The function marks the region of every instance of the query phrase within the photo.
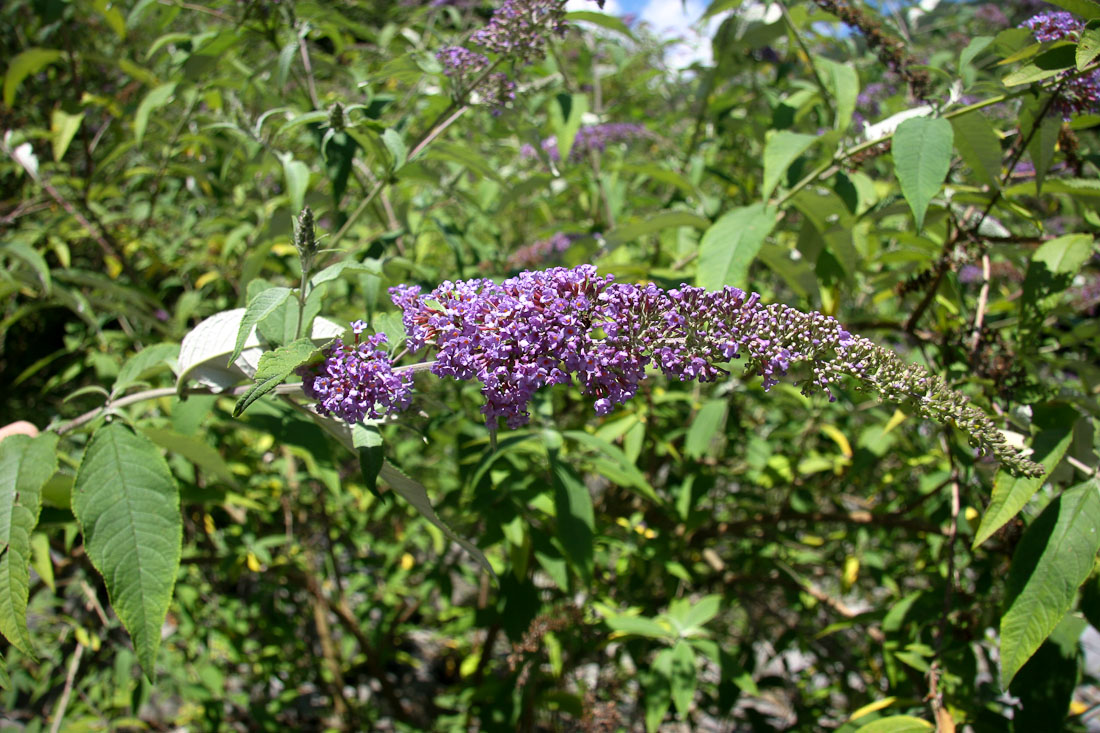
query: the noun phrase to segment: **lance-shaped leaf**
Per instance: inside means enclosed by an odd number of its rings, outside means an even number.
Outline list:
[[[1100,481],[1093,479],[1067,490],[1049,504],[1025,532],[1014,555],[1008,578],[1005,611],[1000,624],[1001,680],[1004,688],[1054,629],[1072,605],[1078,588],[1089,575],[1100,544]]]
[[[898,127],[893,138],[892,148],[895,170],[902,192],[914,215],[918,232],[922,228],[925,215],[931,199],[938,193],[946,178],[950,165],[954,135],[951,123],[941,118],[915,117],[902,122]]]
[[[284,303],[291,294],[291,289],[283,287],[274,287],[263,291],[257,295],[249,302],[241,319],[233,352],[228,360],[228,364],[232,364],[240,355],[254,327]]]
[[[31,556],[31,533],[37,523],[41,505],[41,488],[57,469],[56,451],[57,434],[46,433],[35,438],[25,435],[15,435],[0,441],[0,633],[24,653],[33,656],[25,615],[29,592],[29,564]]]
[[[1074,425],[1079,417],[1078,412],[1068,405],[1061,405],[1055,408],[1043,410],[1036,415],[1035,423],[1039,430],[1032,442],[1034,452],[1030,458],[1043,466],[1047,472],[1042,476],[1033,478],[1013,475],[1003,469],[996,472],[991,498],[974,538],[973,547],[977,547],[991,536],[1022,509],[1043,484],[1046,476],[1054,469],[1065,453],[1072,438]]]
[[[178,488],[159,449],[145,437],[137,435],[124,425],[113,423],[98,429],[89,443],[77,474],[72,497],[72,508],[84,536],[85,552],[104,578],[113,608],[132,638],[139,661],[150,680],[154,677],[156,656],[181,557],[182,526]]]
[[[486,557],[476,545],[460,537],[445,523],[440,519],[433,509],[425,487],[420,483],[408,477],[390,463],[384,462],[377,476],[399,495],[411,504],[429,521],[442,531],[444,535],[459,545],[468,553],[495,579],[496,575]]]
[[[767,132],[763,158],[764,167],[763,184],[760,197],[767,199],[786,173],[789,166],[817,140],[819,136],[791,132],[785,131],[771,131]]]
[[[310,338],[299,339],[272,351],[266,352],[261,356],[255,376],[256,383],[236,403],[233,413],[236,418],[251,404],[286,380],[294,370],[312,359],[319,349]]]
[[[724,214],[704,233],[700,245],[696,285],[709,290],[717,290],[726,285],[746,287],[749,267],[758,254],[765,239],[775,225],[777,209],[759,203],[738,208]]]

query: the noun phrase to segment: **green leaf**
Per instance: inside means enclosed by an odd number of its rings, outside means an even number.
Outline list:
[[[1020,670],[1010,685],[1009,692],[1020,700],[1021,704],[1013,713],[1013,731],[1065,730],[1064,722],[1069,713],[1074,691],[1079,684],[1081,673],[1081,646],[1079,642],[1088,622],[1069,612],[1063,617],[1049,637]]]
[[[607,618],[606,623],[613,630],[622,634],[639,636],[658,639],[671,639],[676,637],[674,632],[650,618],[635,616],[621,615]]]
[[[22,241],[10,241],[2,245],[0,252],[8,256],[14,257],[26,263],[35,273],[42,285],[45,292],[49,294],[52,288],[52,280],[49,267],[45,260],[40,253],[28,244]]]
[[[41,508],[41,489],[57,469],[56,447],[59,437],[54,433],[44,433],[34,438],[26,435],[14,435],[0,441],[0,632],[11,644],[30,656],[34,656],[26,619],[26,610],[29,593],[29,566],[31,558],[31,533],[36,525]]]
[[[274,389],[288,378],[294,370],[314,357],[319,350],[310,338],[302,338],[263,354],[260,358],[257,370],[254,378],[256,383],[246,393],[242,395],[234,407],[233,416],[236,417],[243,413],[251,404]]]
[[[1076,275],[1092,253],[1094,238],[1092,234],[1068,234],[1043,243],[1032,255],[1031,263],[1041,263],[1051,273],[1055,275]]]
[[[548,451],[554,492],[554,503],[557,522],[557,535],[567,555],[583,579],[587,582],[592,578],[594,545],[594,512],[591,496],[587,488],[570,467],[557,459],[555,451]]]
[[[918,232],[922,227],[926,211],[931,200],[939,191],[949,171],[954,134],[951,124],[942,118],[917,117],[906,120],[898,126],[893,139],[892,148],[895,170],[902,192],[914,215]]]
[[[54,160],[60,162],[80,126],[84,117],[84,113],[70,114],[58,107],[51,114],[51,141]]]
[[[382,141],[387,150],[390,154],[392,159],[392,165],[391,169],[395,171],[400,168],[405,164],[408,152],[407,147],[399,133],[392,128],[388,128],[382,134]]]
[[[295,160],[291,154],[287,153],[278,155],[283,167],[286,189],[292,211],[297,212],[301,211],[304,205],[304,199],[309,183],[310,173],[308,165],[301,161]]]
[[[388,485],[396,493],[407,501],[446,536],[461,547],[495,579],[496,575],[487,559],[476,545],[460,537],[445,523],[436,514],[429,499],[426,488],[420,483],[408,477],[387,461],[379,471],[378,477]]]
[[[384,462],[384,451],[382,438],[376,425],[358,423],[352,426],[353,445],[359,458],[361,474],[368,489],[375,497],[382,498],[377,488],[377,480]]]
[[[584,115],[588,110],[588,98],[582,94],[569,95],[565,94],[558,94],[551,106],[551,116],[552,128],[556,135],[557,149],[559,153],[559,159],[562,165],[567,162]]]
[[[93,433],[78,470],[72,497],[72,508],[83,534],[85,550],[92,563],[104,578],[113,608],[132,638],[139,662],[149,679],[154,679],[156,656],[181,557],[182,525],[178,488],[158,448],[145,437],[137,435],[121,423],[110,423]]]
[[[38,48],[30,48],[23,51],[13,58],[9,64],[4,78],[3,99],[5,106],[11,109],[14,105],[16,91],[24,79],[29,75],[37,73],[46,67],[62,58],[62,52],[58,50]]]
[[[1067,490],[1048,504],[1023,535],[1014,555],[1007,582],[1005,611],[1000,623],[1001,681],[1005,688],[1023,665],[1039,647],[1072,606],[1078,588],[1090,574],[1100,542],[1100,481],[1093,479]]]
[[[249,301],[239,326],[233,351],[226,364],[232,365],[240,355],[254,327],[283,304],[292,293],[291,288],[281,287],[275,287],[262,291]]]
[[[1075,54],[1075,62],[1078,70],[1082,70],[1090,63],[1100,55],[1100,24],[1090,23],[1088,27],[1082,31]]]
[[[1000,176],[1002,164],[1002,156],[1000,139],[988,118],[980,109],[976,111],[954,118],[950,122],[954,131],[954,144],[960,155],[973,172],[978,180],[994,190],[1000,188]]]
[[[1014,476],[1000,468],[994,478],[994,485],[989,505],[983,515],[972,546],[976,548],[991,536],[1020,511],[1043,484],[1049,474],[1063,457],[1072,439],[1074,426],[1079,416],[1072,407],[1060,406],[1036,416],[1036,424],[1041,426],[1032,443],[1034,453],[1029,457],[1044,466],[1046,473],[1043,477],[1031,478]]]
[[[10,679],[6,667],[6,663],[2,655],[0,655],[0,689],[9,689],[11,685]]]
[[[936,728],[932,723],[916,717],[904,715],[900,715],[880,719],[864,725],[857,729],[854,733],[922,733]]]
[[[136,111],[134,119],[134,132],[137,145],[141,145],[147,126],[150,114],[155,110],[168,104],[171,100],[177,86],[177,82],[170,82],[159,86],[151,90],[143,99]]]
[[[671,704],[671,649],[664,649],[655,657],[645,688],[644,702],[645,706],[645,721],[647,733],[656,733]]]
[[[1069,11],[1087,20],[1100,18],[1100,5],[1090,0],[1048,0],[1049,3]]]
[[[143,349],[127,360],[119,371],[111,390],[111,397],[118,396],[131,386],[140,380],[149,372],[160,367],[171,366],[177,359],[180,352],[179,344],[161,343]]]
[[[696,414],[689,427],[684,446],[684,451],[686,455],[694,459],[698,459],[707,454],[715,437],[721,429],[725,422],[728,409],[728,401],[724,399],[714,399],[706,402]]]
[[[825,72],[824,81],[832,96],[836,109],[834,129],[843,131],[847,129],[851,122],[856,106],[859,90],[859,78],[855,66],[849,63],[838,63],[822,57],[817,57],[814,61],[821,63]]]
[[[676,709],[682,717],[686,717],[690,711],[695,692],[697,680],[696,676],[695,653],[690,644],[685,640],[680,640],[672,649],[669,679],[673,703]]]
[[[1028,153],[1035,169],[1036,195],[1040,193],[1046,175],[1054,159],[1056,147],[1062,124],[1061,116],[1048,114],[1038,123],[1038,128],[1032,136],[1028,146]],[[1031,125],[1035,124],[1030,115],[1021,115],[1021,125],[1030,131]]]
[[[706,229],[710,224],[709,220],[691,212],[674,210],[659,213],[643,221],[631,223],[617,228],[607,235],[606,240],[610,246],[635,240],[643,236],[670,228],[691,227],[698,229]]]
[[[716,290],[726,285],[746,288],[749,267],[776,222],[776,208],[757,203],[729,211],[717,220],[704,234],[700,243],[696,285],[709,290]]]
[[[634,36],[627,25],[618,17],[595,11],[572,11],[565,14],[565,20],[572,22],[587,22],[612,31],[617,32],[633,40]]]
[[[766,138],[763,159],[763,186],[759,196],[763,199],[767,199],[785,174],[789,166],[817,140],[818,136],[791,132],[784,130],[780,131],[770,130],[766,133]]]
[[[1008,74],[1002,80],[1003,85],[1011,87],[1036,82],[1055,76],[1064,70],[1075,67],[1075,45],[1067,43],[1053,48],[1037,55],[1031,62]]]
[[[319,285],[336,279],[342,276],[345,272],[351,274],[361,274],[365,273],[376,274],[381,274],[382,270],[377,261],[372,260],[362,263],[351,260],[345,260],[329,266],[314,275],[309,282],[314,289]]]
[[[722,595],[713,594],[704,597],[690,607],[679,620],[685,632],[700,628],[711,620],[716,617],[721,609]]]
[[[184,435],[171,430],[147,427],[141,429],[142,434],[167,451],[180,455],[200,468],[208,477],[216,479],[234,488],[238,486],[237,480],[229,466],[219,452],[202,438]]]
[[[601,438],[582,431],[563,431],[562,436],[582,444],[608,459],[623,479],[629,482],[629,488],[637,489],[637,493],[652,501],[659,503],[660,499],[644,475],[633,462],[629,460],[622,450]]]

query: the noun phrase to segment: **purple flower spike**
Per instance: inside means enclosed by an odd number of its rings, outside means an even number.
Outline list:
[[[334,415],[352,424],[367,418],[375,419],[406,409],[410,402],[411,374],[394,374],[389,356],[379,346],[387,340],[385,333],[374,334],[361,343],[360,335],[367,325],[363,320],[351,323],[355,344],[346,344],[339,338],[325,350],[325,360],[319,364],[304,366],[297,371],[303,379],[303,393],[309,398],[318,401],[317,411],[323,415]]]

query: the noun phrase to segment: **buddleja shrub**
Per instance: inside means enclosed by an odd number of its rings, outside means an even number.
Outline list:
[[[502,4],[241,2],[194,4],[13,3],[6,8],[2,183],[5,417],[31,419],[45,430],[0,441],[0,632],[9,644],[0,667],[4,716],[37,724],[278,728],[657,730],[674,719],[701,728],[877,730],[1041,729],[1082,723],[1080,636],[1098,613],[1097,352],[1097,163],[1093,128],[1100,123],[1100,8],[1075,0],[1056,13],[957,4],[886,20],[845,1],[747,7],[713,2],[711,56],[677,72],[651,32],[591,6],[569,12],[560,0],[508,0]]]

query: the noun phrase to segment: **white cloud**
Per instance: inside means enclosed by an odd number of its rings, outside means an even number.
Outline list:
[[[600,9],[597,3],[592,0],[568,0],[566,4],[566,9],[568,12],[577,11],[590,11],[601,12],[614,16],[621,16],[624,12],[618,0],[606,0],[602,11]]]
[[[640,20],[649,24],[658,35],[667,38],[677,38],[682,40],[669,46],[666,55],[666,61],[673,69],[684,69],[696,62],[708,65],[712,63],[712,51],[710,39],[724,17],[724,14],[710,19],[703,25],[699,21],[706,8],[702,0],[689,0],[683,3],[677,0],[650,0],[640,13]]]

